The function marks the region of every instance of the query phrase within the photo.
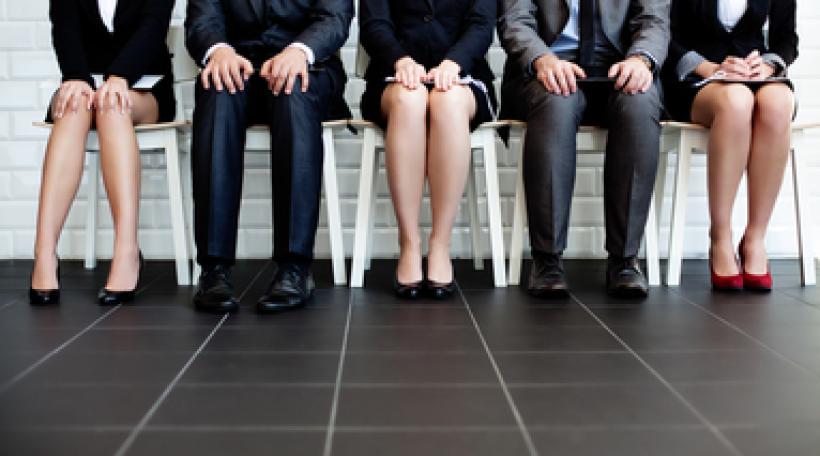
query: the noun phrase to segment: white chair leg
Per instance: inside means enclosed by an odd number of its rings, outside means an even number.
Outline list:
[[[654,197],[656,221],[656,225],[658,240],[658,245],[660,249],[660,231],[663,225],[662,214],[665,197],[665,188],[668,166],[669,155],[670,151],[666,150],[662,150],[659,157],[658,169],[654,191]],[[660,251],[659,249],[658,254],[660,259]]]
[[[488,213],[488,223],[490,235],[493,267],[494,282],[496,287],[506,287],[505,255],[504,248],[503,229],[500,205],[500,199],[498,179],[495,130],[487,127],[480,132],[484,135],[483,142],[486,194]]]
[[[333,129],[329,127],[323,130],[324,155],[323,176],[327,209],[331,253],[334,281],[334,285],[345,285],[346,281],[345,261],[339,197],[336,169],[335,150],[333,138]]]
[[[510,258],[508,283],[511,285],[520,285],[523,250],[523,242],[524,230],[526,223],[526,216],[525,195],[523,175],[523,154],[524,134],[526,130],[522,129],[520,140],[520,151],[517,168],[515,197],[509,258]]]
[[[182,186],[177,131],[173,129],[166,131],[166,140],[165,151],[171,224],[176,267],[177,285],[190,285],[191,275],[189,268],[189,262],[188,241],[186,237],[185,216],[185,211],[182,193]]]
[[[472,244],[472,252],[474,267],[477,270],[483,270],[484,265],[483,250],[481,243],[481,226],[479,217],[478,196],[477,182],[475,168],[475,163],[472,158],[473,154],[471,149],[471,157],[467,187],[467,198],[470,220],[470,231]]]
[[[646,265],[649,285],[653,287],[660,286],[661,282],[660,277],[660,267],[658,247],[658,234],[656,208],[655,197],[653,193],[650,203],[644,237],[646,261]]]
[[[377,186],[379,171],[379,154],[377,148],[374,153],[374,162],[373,167],[374,171],[372,175],[372,196],[370,199],[370,215],[368,228],[367,230],[370,234],[367,239],[365,262],[365,270],[370,271],[372,264],[373,250],[373,246],[375,234],[376,216],[376,206],[378,199],[378,186]]]
[[[692,142],[689,137],[690,133],[681,130],[678,151],[678,158],[676,166],[672,211],[672,218],[670,230],[669,256],[667,274],[667,286],[679,286],[681,273],[683,244],[685,233],[686,208],[688,192],[688,183],[692,150]]]
[[[371,200],[375,198],[374,191],[375,159],[376,155],[375,138],[376,131],[372,128],[364,128],[359,181],[359,186],[357,202],[357,213],[355,227],[352,268],[351,273],[351,287],[359,288],[363,286],[368,238],[372,235],[369,231],[372,216],[371,211],[372,207]]]
[[[87,154],[87,208],[86,219],[85,242],[85,260],[84,265],[86,269],[94,269],[97,263],[96,254],[97,212],[99,184],[99,152],[90,150]]]
[[[187,201],[186,210],[186,221],[188,240],[188,254],[192,265],[191,280],[191,284],[196,284],[201,272],[201,267],[197,261],[194,228],[195,219],[193,212],[194,203],[193,198],[191,160],[192,162],[191,150],[182,157],[182,166],[181,173],[183,177],[183,202]]]
[[[794,201],[796,220],[797,234],[801,271],[801,285],[806,286],[816,285],[815,254],[813,248],[811,228],[811,215],[804,173],[806,168],[802,163],[802,156],[801,149],[804,133],[801,129],[792,133],[791,163],[794,192]]]

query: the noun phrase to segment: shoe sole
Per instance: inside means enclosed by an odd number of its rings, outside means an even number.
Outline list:
[[[283,300],[271,301],[258,301],[256,305],[256,312],[262,314],[273,314],[296,309],[303,308],[313,297],[312,293],[308,298],[284,298]]]

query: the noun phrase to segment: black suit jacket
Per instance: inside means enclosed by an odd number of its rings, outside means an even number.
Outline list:
[[[201,63],[208,49],[216,43],[223,42],[230,44],[241,54],[258,65],[279,52],[293,42],[301,42],[311,48],[318,63],[334,58],[335,54],[347,39],[354,9],[352,0],[189,0],[187,7],[186,30],[186,43],[190,53],[196,62]]]
[[[365,77],[368,81],[380,81],[395,74],[394,65],[397,60],[405,56],[411,56],[415,61],[429,69],[438,65],[445,59],[453,60],[461,67],[462,75],[468,74],[485,82],[491,91],[493,76],[484,56],[492,42],[496,17],[496,0],[362,0],[360,15],[360,41],[371,58]]]
[[[798,54],[798,40],[795,23],[796,7],[796,0],[748,0],[748,10],[731,32],[725,29],[718,16],[718,0],[673,0],[671,16],[672,38],[665,73],[668,78],[683,79],[686,75],[679,71],[679,64],[690,51],[694,51],[712,62],[719,63],[729,56],[745,57],[754,50],[758,50],[771,62],[778,66],[778,73],[784,73],[787,67],[793,63]],[[769,20],[768,45],[764,37],[764,23]]]
[[[97,0],[50,0],[53,44],[64,80],[83,80],[94,86],[91,74],[98,73],[123,77],[132,85],[141,77],[148,74],[164,75],[163,82],[169,83],[173,82],[171,60],[166,41],[174,0],[120,0],[117,4],[114,19],[114,32],[110,33],[103,23],[99,12]]]

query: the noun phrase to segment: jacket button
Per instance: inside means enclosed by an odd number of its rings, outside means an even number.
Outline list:
[[[428,23],[430,22],[434,19],[433,18],[431,15],[425,15],[423,19],[425,23],[426,22]]]

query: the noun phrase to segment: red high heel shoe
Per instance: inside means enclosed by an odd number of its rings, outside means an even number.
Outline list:
[[[732,275],[727,275],[725,276],[716,274],[713,267],[710,256],[709,265],[710,263],[711,281],[713,290],[720,291],[738,291],[743,289],[744,284],[743,277],[740,273]]]
[[[773,285],[773,280],[769,266],[767,265],[765,274],[753,274],[746,272],[744,265],[745,264],[743,250],[745,238],[742,238],[738,248],[741,262],[741,267],[743,283],[744,288],[751,291],[766,292],[771,292]]]

